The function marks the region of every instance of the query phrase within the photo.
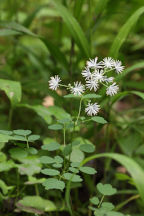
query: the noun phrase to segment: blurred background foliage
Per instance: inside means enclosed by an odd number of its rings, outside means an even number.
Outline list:
[[[49,77],[57,74],[61,77],[63,81],[68,83],[81,78],[81,72],[85,65],[86,60],[98,56],[100,60],[106,56],[110,56],[120,59],[125,66],[124,76],[121,75],[117,78],[120,83],[122,93],[109,100],[105,96],[100,100],[102,108],[101,114],[109,122],[109,126],[107,130],[101,126],[93,127],[93,124],[89,124],[81,133],[83,137],[91,140],[96,146],[98,151],[117,151],[132,157],[144,168],[144,146],[143,142],[144,138],[144,78],[144,20],[144,1],[142,0],[70,0],[27,0],[23,1],[17,0],[0,0],[0,73],[1,83],[0,87],[1,91],[0,98],[0,129],[4,130],[22,128],[29,129],[43,137],[53,136],[47,128],[47,125],[55,121],[53,117],[59,118],[71,109],[71,114],[75,114],[75,108],[79,102],[73,103],[67,99],[63,100],[64,91],[53,92],[48,89],[48,83]],[[3,80],[17,81],[11,92]],[[12,92],[18,93],[17,101],[13,102],[9,93]],[[143,205],[139,204],[139,209],[144,209]],[[107,141],[109,148],[104,149]],[[107,163],[106,170],[109,170],[109,163]],[[55,107],[48,107],[54,103]],[[116,175],[119,180],[121,176]],[[21,96],[21,87],[22,89],[22,99]],[[107,139],[104,138],[109,134]],[[54,135],[57,135],[56,131]],[[112,173],[109,178],[113,175]]]

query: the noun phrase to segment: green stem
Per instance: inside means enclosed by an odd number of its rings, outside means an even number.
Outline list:
[[[27,137],[26,140],[27,138],[26,144],[27,142],[27,147],[29,150],[29,143]]]
[[[8,125],[9,131],[11,128],[12,119],[13,113],[13,107],[11,105],[9,112]]]
[[[119,210],[131,201],[135,200],[136,199],[140,198],[140,195],[138,194],[136,195],[134,195],[129,198],[123,202],[116,206],[115,210],[118,211]]]
[[[98,208],[100,208],[105,196],[103,195],[98,206]]]
[[[75,125],[77,125],[80,115],[81,111],[82,100],[83,98],[81,96],[80,102],[78,115],[76,120]]]
[[[63,132],[64,140],[64,148],[66,144],[66,133],[65,124],[64,126]]]

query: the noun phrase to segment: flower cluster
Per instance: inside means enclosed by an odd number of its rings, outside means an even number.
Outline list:
[[[80,96],[84,94],[87,90],[96,92],[102,85],[106,87],[106,95],[111,96],[116,95],[119,89],[118,85],[114,81],[114,77],[110,76],[109,77],[109,72],[113,71],[117,74],[121,73],[124,69],[124,65],[123,67],[121,61],[112,59],[111,57],[105,57],[102,61],[98,62],[98,57],[94,58],[96,59],[91,59],[87,61],[86,66],[82,72],[81,74],[85,79],[85,85],[80,82],[77,82],[79,81],[74,82],[73,87],[70,83],[68,86],[64,86],[69,89],[72,94]],[[95,115],[99,112],[100,108],[100,106],[96,103],[92,104],[90,101],[85,109],[85,112],[90,116]],[[58,87],[63,85],[60,84],[61,80],[57,74],[55,77],[51,77],[49,81],[49,88],[53,90],[57,90]]]

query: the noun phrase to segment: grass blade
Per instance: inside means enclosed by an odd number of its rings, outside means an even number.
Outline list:
[[[134,12],[124,25],[123,25],[115,39],[112,45],[110,50],[110,54],[109,55],[115,58],[119,57],[118,56],[119,51],[121,47],[125,41],[129,33],[134,25],[135,25],[139,18],[144,12],[144,7],[142,7],[140,8]]]
[[[83,52],[85,57],[88,58],[90,57],[90,50],[88,42],[86,37],[82,29],[77,21],[68,10],[67,8],[62,5],[59,1],[54,0],[52,4],[54,5],[56,9],[59,14],[63,19],[70,33],[80,48]]]

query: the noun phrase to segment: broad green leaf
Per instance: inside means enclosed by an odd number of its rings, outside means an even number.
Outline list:
[[[3,180],[0,180],[0,188],[2,191],[5,196],[8,192],[8,187]]]
[[[30,130],[26,130],[18,129],[20,130],[16,130],[12,131],[14,132],[14,134],[23,136],[27,136],[31,134],[32,132]]]
[[[59,120],[66,119],[66,118],[71,120],[71,118],[70,114],[69,114],[63,109],[57,106],[49,106],[51,107],[47,107],[49,108],[47,109],[51,115],[52,115],[57,119]]]
[[[26,150],[21,148],[15,147],[17,148],[12,148],[9,150],[10,154],[13,159],[19,159],[27,157],[28,154]]]
[[[69,180],[72,182],[82,182],[82,178],[78,175],[71,173],[64,173],[63,175],[64,179]]]
[[[11,102],[12,105],[14,105],[18,104],[21,100],[21,84],[19,82],[8,80],[0,79],[0,89],[4,91],[8,97]]]
[[[47,144],[44,144],[42,147],[43,150],[54,151],[59,149],[60,148],[60,144],[56,142],[51,142]]]
[[[119,51],[121,47],[125,41],[129,33],[138,20],[140,16],[144,13],[144,7],[142,7],[140,8],[134,12],[131,16],[122,27],[119,31],[119,32],[114,41],[111,47],[110,52],[110,56],[117,58],[118,56]]]
[[[144,180],[143,182],[144,176],[144,172],[140,165],[131,158],[127,156],[121,154],[115,153],[104,153],[102,154],[96,154],[92,156],[85,159],[81,164],[82,165],[83,165],[89,161],[96,159],[96,158],[107,157],[115,160],[121,164],[125,167],[132,177],[137,189],[138,189],[140,195],[144,203]]]
[[[61,168],[62,166],[63,165],[59,163],[55,163],[51,165],[55,168]]]
[[[11,141],[11,136],[4,134],[0,134],[0,142],[4,142],[4,143],[9,141],[10,139]]]
[[[0,151],[0,163],[4,161],[6,161],[7,157],[6,156],[3,152]],[[1,150],[1,149],[0,148],[0,150]]]
[[[4,130],[0,130],[0,134],[8,135],[12,135],[13,132],[11,131]]]
[[[41,172],[42,173],[46,175],[52,176],[56,176],[60,174],[61,173],[57,170],[53,169],[49,169],[45,168],[47,169],[42,169]]]
[[[90,50],[89,45],[84,33],[76,19],[74,18],[68,9],[61,4],[60,1],[56,0],[54,0],[52,3],[55,7],[60,16],[62,17],[69,31],[76,42],[80,48],[83,52],[85,56],[85,57],[89,58],[90,56]]]
[[[102,117],[98,116],[95,116],[90,119],[98,123],[105,124],[108,122]]]
[[[37,213],[37,209],[45,212],[49,212],[56,211],[57,209],[55,205],[52,201],[41,198],[43,197],[37,196],[25,196],[23,199],[19,200],[17,204],[16,205],[19,209],[24,211],[33,213]]]
[[[47,190],[54,189],[58,189],[63,191],[63,190],[65,187],[65,183],[64,182],[54,178],[49,178],[41,185],[45,186],[46,191]]]
[[[86,167],[80,167],[80,171],[87,174],[92,175],[96,174],[97,172],[94,168],[90,167],[88,167],[84,166]]]
[[[49,124],[53,121],[52,120],[51,115],[53,115],[49,112],[48,108],[45,107],[41,105],[33,105],[23,104],[18,105],[21,107],[25,107],[34,111],[44,120],[45,120],[46,123]]]
[[[81,146],[79,147],[81,151],[88,153],[91,153],[95,151],[95,146],[91,144],[81,144],[83,145],[79,145]]]
[[[87,94],[83,96],[83,99],[89,99],[96,98],[100,98],[101,96],[102,95],[92,94]]]
[[[46,156],[41,156],[39,159],[41,163],[46,164],[51,164],[55,162],[55,161],[52,157]]]
[[[10,171],[9,170],[16,167],[16,164],[11,160],[7,160],[9,161],[4,161],[0,163],[0,172],[6,171]]]
[[[26,149],[28,153],[32,154],[33,155],[37,154],[38,152],[38,150],[36,148],[30,147],[27,149]]]
[[[35,141],[41,138],[40,137],[39,135],[31,135],[28,137],[28,141],[31,142]]]
[[[84,158],[84,154],[81,150],[77,149],[73,149],[70,156],[70,161],[73,162],[81,162]]]
[[[60,124],[55,124],[48,126],[49,129],[54,130],[59,130],[63,129],[63,126]]]
[[[95,197],[90,198],[90,202],[95,205],[98,205],[99,204],[99,200],[98,197],[94,196]]]
[[[73,145],[69,144],[65,146],[63,150],[63,155],[66,156],[71,154],[72,150],[72,146]]]
[[[72,94],[68,94],[63,97],[65,98],[81,98],[81,96]]]

